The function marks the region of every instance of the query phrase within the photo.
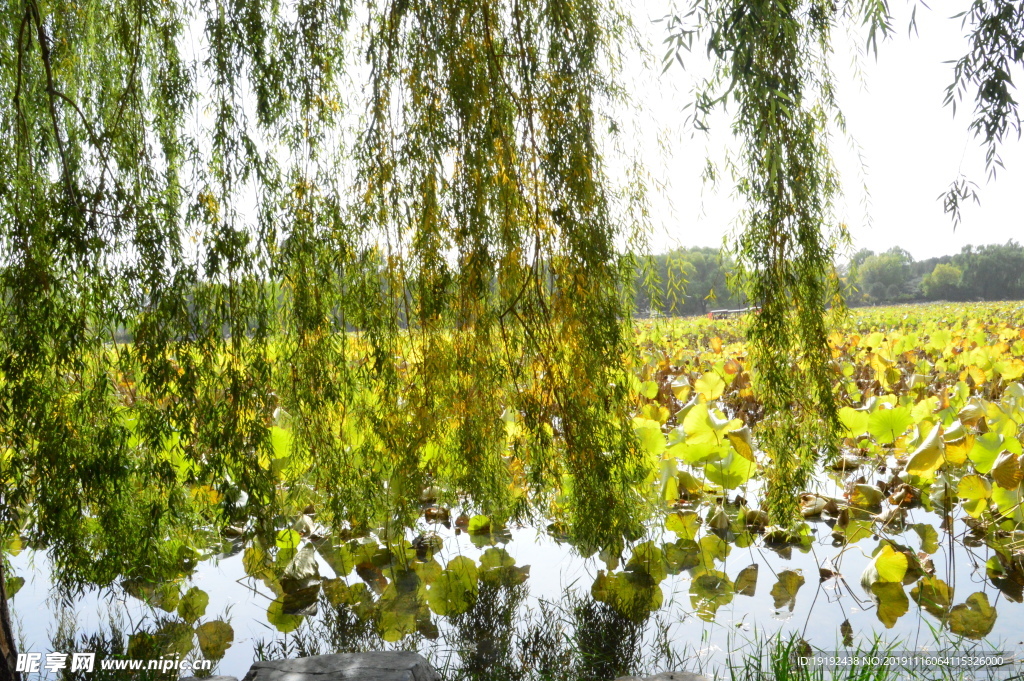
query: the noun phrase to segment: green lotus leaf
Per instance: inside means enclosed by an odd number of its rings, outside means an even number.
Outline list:
[[[303,623],[304,615],[285,613],[285,607],[284,598],[282,595],[270,603],[267,612],[267,620],[271,624],[281,633],[289,633],[296,630]]]
[[[291,431],[277,426],[270,427],[271,435],[271,442],[274,455],[274,458],[281,459],[291,457],[293,437]]]
[[[272,562],[266,552],[259,546],[254,545],[246,548],[243,553],[242,562],[245,573],[250,576],[257,577],[261,575],[272,566]]]
[[[1007,490],[1002,487],[997,485],[992,488],[992,500],[1001,515],[1007,516],[1015,523],[1024,523],[1024,483],[1013,490]]]
[[[738,455],[734,451],[730,451],[726,457],[719,461],[712,461],[705,464],[704,468],[705,476],[712,482],[721,486],[726,489],[734,489],[741,486],[749,480],[757,470],[757,463]]]
[[[909,611],[909,600],[902,583],[886,582],[877,582],[872,584],[869,591],[876,604],[876,617],[888,628],[892,628],[898,619]]]
[[[902,407],[896,407],[891,409],[878,409],[869,415],[867,431],[881,444],[891,444],[906,431],[914,422],[909,409]]]
[[[530,566],[516,567],[515,561],[504,548],[493,547],[486,550],[480,559],[479,577],[482,582],[496,586],[511,586],[525,582],[529,575]]]
[[[701,523],[701,519],[697,513],[693,511],[684,511],[670,514],[666,517],[665,525],[666,529],[673,531],[680,539],[694,539]]]
[[[275,542],[278,548],[283,549],[295,549],[301,544],[301,537],[298,532],[292,529],[287,529],[278,531],[275,538]]]
[[[738,430],[743,427],[743,422],[739,419],[727,419],[716,410],[712,409],[706,404],[697,404],[687,414],[683,422],[683,427],[687,444],[708,444],[721,445],[726,442],[726,433]]]
[[[194,632],[192,626],[186,622],[173,621],[164,623],[154,634],[155,640],[164,655],[176,655],[180,658],[186,657],[192,650],[194,646]]]
[[[639,394],[648,399],[653,399],[657,397],[659,391],[659,387],[657,381],[646,381],[640,385]]]
[[[843,535],[843,537],[847,543],[856,543],[875,534],[872,520],[852,519],[843,527],[836,526],[836,531]]]
[[[25,584],[25,578],[18,576],[8,576],[5,581],[4,588],[7,599],[12,599]]]
[[[988,508],[988,501],[992,494],[992,487],[988,480],[973,474],[962,477],[958,487],[958,495],[962,500],[962,505],[966,513],[973,518],[977,518]]]
[[[734,587],[736,594],[752,597],[755,595],[759,568],[758,564],[752,564],[742,569],[738,574],[735,581]]]
[[[869,414],[864,411],[855,409],[851,407],[842,407],[839,412],[840,420],[844,427],[848,436],[853,437],[857,437],[867,432],[869,423]]]
[[[701,538],[698,545],[702,554],[707,557],[705,563],[709,568],[713,560],[724,561],[731,551],[730,545],[725,541],[716,535],[709,534]]]
[[[686,539],[680,539],[673,543],[666,543],[663,548],[667,569],[670,574],[678,574],[682,571],[690,569],[701,565],[703,555],[699,546],[694,541]]]
[[[675,444],[667,450],[668,454],[692,465],[702,464],[717,461],[727,456],[731,449],[728,445],[708,442],[698,443],[692,443],[687,441]]]
[[[647,541],[635,546],[625,569],[634,572],[641,571],[647,574],[653,582],[657,584],[664,580],[667,575],[664,553],[653,541]]]
[[[491,521],[489,517],[485,515],[474,515],[469,521],[467,528],[467,532],[471,534],[479,534],[489,532],[491,531]]]
[[[350,548],[345,544],[339,544],[329,540],[317,544],[316,549],[320,556],[333,571],[337,577],[344,577],[350,575],[355,568],[356,562]]]
[[[460,614],[467,611],[476,599],[478,574],[476,564],[469,558],[465,556],[458,556],[450,561],[443,572],[437,578],[428,590],[428,602],[432,611],[439,615],[447,616]]]
[[[600,570],[591,589],[591,593],[595,600],[606,603],[623,615],[636,622],[644,622],[651,612],[661,607],[664,597],[660,587],[644,572],[632,572],[610,573]]]
[[[948,613],[952,602],[953,591],[945,581],[933,576],[925,575],[911,591],[911,596],[916,603],[937,618],[944,619]]]
[[[917,533],[921,540],[921,551],[928,554],[933,554],[937,552],[939,547],[938,540],[938,533],[933,525],[925,523],[919,523],[909,526]]]
[[[735,592],[733,584],[724,572],[710,570],[702,572],[693,578],[690,589],[691,604],[698,617],[707,622],[713,622],[718,609],[732,601]]]
[[[995,609],[990,605],[987,595],[983,592],[976,592],[967,597],[965,603],[954,606],[949,613],[948,625],[952,633],[972,639],[980,639],[989,634],[993,629],[997,614]]]
[[[652,457],[659,457],[666,451],[666,441],[665,436],[662,432],[660,423],[654,420],[638,418],[634,420],[634,430],[644,450],[648,452]]]
[[[1005,437],[997,433],[990,432],[975,436],[974,445],[968,455],[978,473],[987,474],[991,471],[1000,453],[1004,448]]]
[[[191,624],[198,620],[204,615],[209,602],[209,597],[207,593],[197,587],[192,586],[181,599],[177,608],[177,612],[182,619]]]

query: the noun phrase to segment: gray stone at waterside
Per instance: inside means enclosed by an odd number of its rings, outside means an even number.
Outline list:
[[[283,660],[260,661],[253,664],[243,681],[440,681],[439,675],[421,655],[410,651],[335,654]]]
[[[236,677],[220,675],[204,677],[198,677],[192,676],[179,679],[179,681],[238,681]]]
[[[614,681],[710,681],[707,677],[689,672],[663,672],[647,677],[623,676]]]

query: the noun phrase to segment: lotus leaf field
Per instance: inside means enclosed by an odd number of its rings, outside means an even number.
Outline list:
[[[618,651],[603,673],[632,671],[657,648],[683,658],[702,641],[724,649],[730,637],[753,629],[797,633],[815,647],[831,650],[885,633],[907,639],[929,629],[933,636],[963,643],[1017,636],[1024,592],[1024,306],[1015,302],[855,309],[831,335],[830,346],[844,436],[835,459],[818,463],[813,488],[798,491],[804,521],[788,529],[772,526],[759,503],[770,458],[758,447],[760,409],[744,340],[745,319],[657,319],[637,322],[634,365],[635,431],[651,466],[642,493],[653,502],[644,530],[610,547],[571,546],[558,492],[532,520],[491,518],[458,489],[423,488],[419,519],[410,526],[332,529],[317,519],[330,491],[303,485],[290,468],[292,424],[281,414],[271,426],[275,457],[261,463],[278,471],[280,486],[306,490],[275,519],[276,534],[257,533],[243,517],[224,534],[197,528],[177,541],[181,569],[161,580],[123,579],[96,600],[133,621],[122,635],[102,618],[57,636],[102,636],[112,656],[178,655],[219,661],[219,672],[242,675],[255,654],[327,652],[363,648],[412,647],[453,668],[508,666],[527,671],[596,663],[587,650]],[[23,636],[42,650],[53,629],[36,621],[47,595],[45,548],[26,537],[7,538],[14,571],[6,586]],[[516,470],[517,415],[495,410],[509,444],[508,466]],[[573,661],[536,643],[543,627],[546,635],[573,641],[579,656]],[[218,491],[197,485],[192,492],[217,500]],[[588,644],[587,631],[605,638]]]

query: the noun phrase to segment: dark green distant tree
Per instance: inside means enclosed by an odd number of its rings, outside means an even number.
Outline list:
[[[993,244],[977,247],[967,246],[953,258],[953,264],[962,271],[960,287],[965,298],[971,300],[1016,300],[1024,297],[1024,247],[1012,240],[1004,244]]]
[[[962,281],[963,273],[961,269],[951,264],[940,263],[936,265],[932,272],[924,277],[921,285],[923,293],[927,299],[934,300],[944,299],[949,300],[957,300],[962,294]]]
[[[860,267],[868,258],[875,256],[875,252],[868,249],[862,249],[855,253],[850,262],[851,267],[855,269]]]
[[[883,253],[866,257],[860,264],[857,270],[859,286],[862,291],[868,291],[875,302],[886,301],[895,301],[905,294],[911,294],[906,289],[910,279],[913,257],[906,251],[897,246]],[[885,291],[880,298],[875,295],[875,291]]]

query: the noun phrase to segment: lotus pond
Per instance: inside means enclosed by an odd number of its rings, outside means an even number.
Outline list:
[[[852,311],[847,327],[834,331],[831,342],[845,434],[839,458],[818,468],[813,487],[799,492],[805,523],[790,532],[771,527],[759,506],[762,473],[772,462],[758,448],[758,406],[745,361],[742,320],[668,320],[638,324],[634,428],[652,464],[647,493],[658,500],[642,530],[609,547],[572,544],[554,498],[550,512],[525,523],[495,521],[439,489],[423,489],[419,520],[412,526],[334,529],[321,525],[316,503],[276,516],[269,533],[242,519],[224,534],[197,530],[179,541],[180,569],[163,579],[123,579],[110,588],[73,591],[52,588],[46,549],[23,536],[5,542],[12,570],[6,585],[24,651],[77,650],[133,658],[169,656],[214,660],[213,672],[241,677],[255,658],[383,648],[413,648],[425,653],[447,678],[611,678],[624,673],[673,669],[714,670],[760,634],[791,634],[821,650],[871,646],[879,635],[905,649],[949,647],[1022,650],[1020,621],[1024,611],[1024,460],[1021,443],[1024,403],[1024,307],[1008,303],[965,306],[921,306]],[[515,438],[516,414],[503,413],[508,437]],[[286,441],[289,425],[283,420],[274,435]]]

